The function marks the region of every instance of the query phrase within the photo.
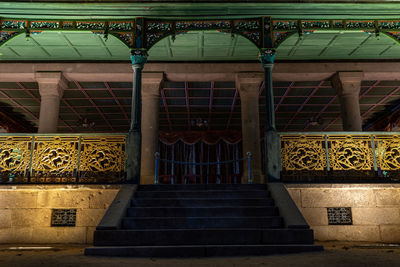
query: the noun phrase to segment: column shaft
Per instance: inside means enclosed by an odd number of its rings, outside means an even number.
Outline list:
[[[39,122],[38,133],[57,133],[57,128],[59,113],[60,100],[63,94],[64,87],[66,89],[67,83],[63,77],[61,72],[36,72],[35,77],[38,83],[39,87],[39,92],[41,96]]]
[[[280,180],[281,161],[280,138],[276,130],[275,121],[274,96],[273,92],[272,73],[273,66],[275,54],[275,50],[267,49],[260,54],[260,60],[264,69],[264,82],[265,86],[266,106],[266,119],[265,146],[265,166],[266,180],[269,181]]]
[[[163,73],[144,73],[142,81],[142,129],[141,168],[141,184],[149,184],[154,183],[155,171],[155,154],[158,149],[158,139],[159,119],[160,97],[160,87],[163,77]]]
[[[336,88],[339,99],[341,112],[343,131],[362,131],[362,119],[360,113],[360,109],[359,98],[361,82],[363,76],[363,72],[337,72],[332,79],[333,86]]]
[[[242,133],[242,137],[243,155],[246,156],[247,152],[251,152],[251,167],[252,183],[263,183],[264,179],[262,175],[261,166],[260,134],[259,119],[259,87],[263,77],[258,73],[240,73],[236,75],[236,85],[239,91],[241,103]],[[247,162],[244,162],[243,167],[242,183],[248,183],[248,166]]]
[[[145,63],[147,59],[147,55],[146,51],[140,50],[132,50],[131,57],[133,72],[132,98],[131,115],[131,121],[130,128],[127,140],[127,166],[126,164],[127,180],[131,183],[136,183],[136,184],[140,182],[141,152],[141,90],[142,70]]]

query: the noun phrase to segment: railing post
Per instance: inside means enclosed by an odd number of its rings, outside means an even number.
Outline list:
[[[377,174],[378,170],[377,163],[375,147],[374,134],[371,134],[371,143],[372,149],[373,159],[374,167],[375,175]]]
[[[155,184],[158,184],[158,172],[159,158],[159,154],[160,156],[159,152],[156,152],[155,155]]]
[[[33,158],[35,142],[35,137],[33,134],[31,144],[31,152],[29,166],[28,180],[29,182],[31,181],[32,173]]]
[[[324,134],[325,140],[325,148],[326,156],[327,170],[329,176],[330,169],[329,154],[329,149],[327,135],[328,134]]]
[[[248,183],[251,184],[252,184],[251,168],[251,152],[247,152],[248,164]]]
[[[80,134],[78,142],[78,147],[77,164],[76,173],[75,180],[76,178],[76,183],[79,183],[79,178],[80,166],[80,162],[81,146],[81,141],[82,137]]]

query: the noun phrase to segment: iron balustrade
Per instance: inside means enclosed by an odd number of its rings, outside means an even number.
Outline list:
[[[125,181],[125,173],[126,157],[125,153],[126,141],[126,134],[9,134],[0,134],[0,183],[120,183]]]
[[[0,134],[0,183],[122,183],[126,181],[126,134],[21,134]],[[400,132],[284,132],[279,133],[281,149],[281,165],[282,181],[287,182],[299,181],[304,182],[339,181],[347,182],[354,181],[384,181],[393,182],[400,181]]]
[[[282,169],[282,181],[328,181],[332,180],[341,181],[362,181],[366,180],[375,181],[400,181],[400,132],[331,132],[327,133],[315,132],[285,132],[280,134]]]

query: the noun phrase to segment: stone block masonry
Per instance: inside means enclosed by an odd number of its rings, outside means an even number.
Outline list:
[[[69,243],[84,244],[93,242],[93,232],[121,187],[117,185],[20,185],[10,186],[4,185],[0,187],[0,243],[4,244],[9,243],[19,244],[50,243]],[[76,223],[74,227],[51,227],[51,220],[52,209],[76,209]]]
[[[286,184],[286,188],[314,232],[315,239],[321,241],[358,241],[373,242],[396,243],[400,243],[400,184]],[[353,225],[329,225],[327,215],[327,207],[351,207],[353,220]]]

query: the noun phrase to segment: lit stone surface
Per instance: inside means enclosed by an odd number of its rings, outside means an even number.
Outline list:
[[[397,224],[400,228],[400,208],[352,208],[353,222],[354,225],[378,225]]]
[[[103,216],[106,210],[102,209],[78,209],[77,211],[76,226],[97,226]]]
[[[375,206],[375,199],[374,192],[369,189],[357,189],[349,188],[345,190],[341,189],[331,189],[320,188],[314,189],[302,190],[301,194],[302,206],[305,207],[368,207]]]
[[[87,227],[38,227],[33,230],[32,236],[32,243],[86,243],[86,233]]]
[[[382,190],[375,190],[377,205],[378,206],[400,206],[400,190],[398,189],[384,189]]]
[[[396,225],[384,225],[380,226],[380,230],[381,236],[383,242],[394,243],[399,243],[400,239],[400,225],[398,224]]]
[[[80,208],[89,208],[89,196],[92,192],[89,190],[53,190],[49,191],[42,191],[38,193],[38,207],[45,208],[65,208],[69,207]]]
[[[7,228],[11,227],[11,210],[2,209],[1,213],[0,214],[0,232],[2,228]]]
[[[328,225],[328,221],[327,212],[326,208],[302,208],[300,211],[305,218],[308,224],[313,225]]]
[[[12,227],[28,227],[37,226],[50,225],[51,221],[51,209],[12,209],[11,212]]]
[[[93,240],[93,232],[111,203],[115,197],[119,190],[119,186],[103,185],[48,185],[34,186],[22,185],[20,186],[5,186],[0,189],[0,243],[15,243],[19,244],[36,243],[91,243]],[[76,227],[51,227],[51,213],[54,208],[70,209],[77,208]]]
[[[0,189],[0,209],[4,209],[4,208],[8,209],[17,208],[36,208],[37,204],[37,196],[38,192],[36,190],[35,192],[27,190],[18,190],[18,191],[14,189],[8,190],[4,190]]]
[[[326,241],[330,240],[345,241],[391,242],[400,243],[400,185],[396,184],[286,184],[289,193],[301,211],[306,220],[314,231],[315,240]],[[328,225],[327,214],[326,207],[351,207],[353,220],[353,225]]]
[[[343,241],[357,241],[376,242],[381,241],[379,230],[379,226],[359,226],[337,225],[330,226],[311,226],[314,231],[314,236],[316,240],[323,241],[332,241],[336,240]]]

